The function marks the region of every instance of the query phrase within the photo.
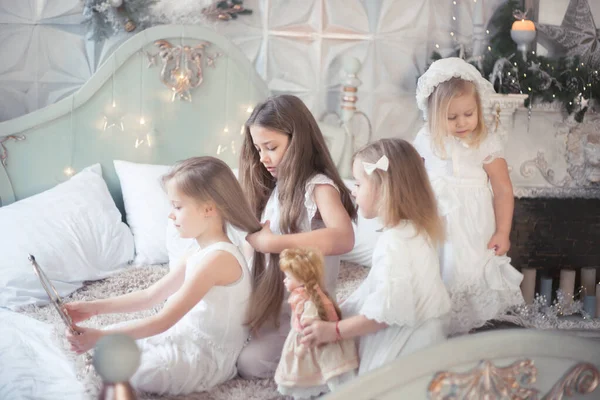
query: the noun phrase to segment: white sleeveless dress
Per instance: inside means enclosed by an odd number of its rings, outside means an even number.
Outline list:
[[[462,141],[450,138],[445,141],[447,157],[442,159],[432,148],[430,134],[426,125],[418,133],[413,144],[425,161],[425,166],[435,193],[441,215],[445,218],[447,235],[446,242],[440,252],[440,264],[442,277],[448,288],[452,302],[452,313],[450,327],[450,334],[465,333],[472,329],[483,325],[489,320],[503,316],[510,307],[524,302],[520,288],[523,275],[510,264],[510,258],[505,255],[497,257],[493,250],[487,249],[487,245],[496,229],[493,195],[487,174],[483,167],[498,158],[504,158],[503,147],[497,134],[490,133],[477,148],[470,147]]]
[[[176,395],[208,390],[236,376],[236,361],[248,336],[248,329],[243,325],[251,289],[249,271],[244,257],[237,247],[228,242],[220,242],[211,245],[191,255],[188,259],[186,267],[186,279],[190,273],[207,254],[216,251],[224,251],[233,255],[237,260],[242,270],[242,275],[238,281],[229,285],[212,287],[200,302],[172,327],[164,333],[136,341],[141,351],[141,364],[130,383],[137,389],[147,392]]]

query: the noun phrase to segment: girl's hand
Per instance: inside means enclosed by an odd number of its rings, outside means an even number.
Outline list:
[[[64,304],[64,308],[66,312],[70,317],[74,324],[78,322],[84,321],[99,313],[96,307],[92,303],[88,302],[72,302]]]
[[[489,241],[488,245],[488,249],[494,249],[496,255],[503,255],[507,253],[510,248],[510,242],[508,234],[500,233],[496,232]]]
[[[336,341],[336,337],[335,322],[327,322],[319,320],[314,320],[303,329],[302,333],[304,337],[301,339],[301,343],[309,346],[313,347],[317,345],[328,343]]]
[[[66,331],[66,336],[71,346],[71,350],[76,352],[77,354],[81,354],[86,352],[94,347],[97,342],[105,333],[101,330],[97,329],[74,326],[73,328],[80,334],[73,334],[68,328]]]
[[[260,231],[247,235],[246,239],[250,244],[257,252],[266,253],[271,253],[272,244],[271,246],[272,241],[276,235],[271,231],[270,226],[270,222],[266,221]]]

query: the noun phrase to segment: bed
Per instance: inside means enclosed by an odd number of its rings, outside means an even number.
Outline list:
[[[582,337],[564,332],[554,332],[519,329],[507,329],[484,332],[459,337],[401,358],[369,374],[364,375],[337,391],[325,397],[326,400],[407,399],[415,400],[426,399],[436,400],[449,399],[491,399],[495,400],[524,399],[556,400],[574,398],[591,400],[600,398],[598,386],[600,379],[600,350],[598,340]]]
[[[174,162],[191,156],[210,155],[219,157],[236,169],[241,138],[241,129],[253,106],[270,95],[266,84],[240,50],[223,36],[200,26],[163,25],[148,29],[132,37],[118,48],[79,91],[46,108],[0,124],[0,298],[1,338],[11,338],[0,343],[0,398],[72,399],[93,398],[97,393],[99,381],[82,366],[83,359],[67,352],[61,325],[28,261],[28,255],[32,253],[61,295],[68,299],[85,299],[116,294],[142,288],[160,277],[168,270],[168,262],[186,245],[167,233],[168,203],[158,180]],[[248,393],[255,393],[258,399],[277,395],[271,381],[249,383],[233,382],[205,398],[248,398]],[[347,160],[346,131],[337,125],[322,123],[321,127],[337,164]],[[364,240],[349,256],[368,265],[378,224],[359,220]],[[348,263],[342,279],[350,289],[364,277],[365,267]],[[97,320],[90,323],[102,325],[108,321]]]

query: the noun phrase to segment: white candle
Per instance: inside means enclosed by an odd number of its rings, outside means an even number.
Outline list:
[[[596,269],[592,267],[585,267],[581,269],[581,286],[583,286],[586,295],[592,296],[595,295],[596,271]]]
[[[522,294],[526,304],[532,304],[534,299],[536,278],[536,269],[532,268],[522,268],[523,279],[521,285]]]
[[[595,317],[597,318],[600,317],[600,284],[599,282],[596,286],[596,313]]]
[[[572,297],[574,293],[576,272],[577,271],[573,270],[564,269],[560,271],[560,282],[559,287],[563,293],[565,297],[565,301],[567,304],[572,302]]]

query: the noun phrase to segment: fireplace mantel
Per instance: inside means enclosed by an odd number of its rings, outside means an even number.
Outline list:
[[[497,95],[488,107],[486,114],[499,121],[500,127],[498,131],[505,143],[506,157],[516,197],[530,198],[536,197],[571,198],[600,198],[600,114],[597,110],[589,109],[582,123],[575,122],[572,115],[568,117],[559,104],[535,104],[530,111],[522,104],[528,95]]]

